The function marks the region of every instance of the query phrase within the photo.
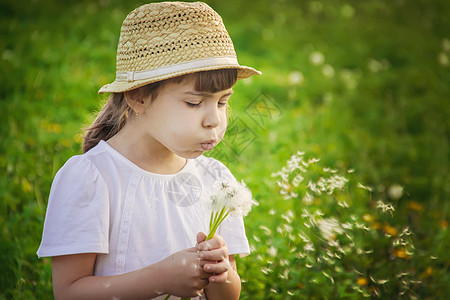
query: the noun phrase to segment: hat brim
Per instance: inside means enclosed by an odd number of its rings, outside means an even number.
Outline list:
[[[261,72],[253,68],[245,66],[227,65],[219,65],[215,66],[213,65],[211,66],[194,68],[187,70],[181,70],[165,74],[160,75],[145,79],[129,81],[120,81],[116,80],[109,84],[104,85],[99,91],[98,94],[109,93],[119,93],[129,91],[148,84],[172,78],[180,76],[194,73],[202,71],[206,71],[222,69],[237,69],[237,80],[248,78],[254,75],[261,75]]]

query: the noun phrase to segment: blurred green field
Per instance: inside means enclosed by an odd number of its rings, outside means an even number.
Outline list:
[[[445,299],[450,292],[449,221],[450,178],[449,174],[450,76],[450,2],[444,0],[290,1],[286,0],[234,1],[205,1],[220,13],[234,42],[240,63],[260,69],[264,75],[237,83],[232,101],[233,115],[227,139],[210,154],[223,161],[237,177],[247,182],[259,204],[246,219],[247,233],[254,253],[238,260],[238,268],[243,281],[242,299],[353,299],[368,298],[395,299]],[[39,245],[48,195],[54,174],[70,156],[80,153],[81,128],[90,123],[106,96],[97,95],[98,89],[115,78],[115,53],[121,24],[127,13],[144,2],[103,0],[97,1],[47,1],[1,0],[0,5],[0,110],[3,114],[0,124],[0,299],[51,299],[51,260],[37,258],[35,253]],[[285,201],[273,173],[279,171],[298,150],[306,152],[305,157],[320,157],[318,173],[325,167],[336,169],[340,174],[351,168],[354,183],[332,198],[317,197],[307,204],[303,197],[309,188],[300,186],[297,197]],[[365,232],[351,231],[348,256],[323,263],[329,246],[309,227],[305,213],[315,213],[321,208],[327,217],[368,227]],[[305,240],[298,237],[307,233],[317,249],[313,254],[305,252]],[[376,208],[380,200],[396,209],[392,215]],[[351,204],[345,210],[335,204],[342,200]],[[332,240],[345,244],[344,237],[336,233]],[[401,243],[406,226],[409,230],[407,243]],[[370,188],[362,189],[358,182]]]

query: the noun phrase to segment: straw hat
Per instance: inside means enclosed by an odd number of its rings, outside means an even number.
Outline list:
[[[146,4],[136,9],[129,14],[124,21],[121,30],[117,53],[116,76],[115,81],[102,87],[98,93],[113,92],[124,92],[154,82],[178,76],[201,71],[220,69],[237,69],[239,79],[262,73],[252,68],[239,65],[231,38],[226,30],[221,17],[210,7],[206,4],[201,2],[190,3],[178,2],[163,2]]]

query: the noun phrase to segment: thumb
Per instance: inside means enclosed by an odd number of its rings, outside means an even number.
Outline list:
[[[196,236],[197,242],[197,244],[201,244],[200,243],[205,241],[207,236],[205,233],[201,232],[197,233],[197,238]]]

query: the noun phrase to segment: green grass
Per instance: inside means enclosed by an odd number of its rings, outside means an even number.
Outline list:
[[[408,298],[443,299],[449,293],[450,281],[448,250],[450,238],[448,233],[450,186],[449,170],[450,62],[450,4],[445,0],[383,1],[208,1],[222,16],[235,44],[240,63],[260,69],[264,75],[237,83],[233,97],[233,121],[225,141],[211,154],[226,163],[237,178],[245,180],[260,203],[246,219],[247,234],[254,251],[251,256],[239,259],[238,266],[243,282],[242,299],[328,299],[369,297],[378,293],[382,299]],[[40,240],[48,195],[54,174],[70,156],[80,153],[80,127],[90,123],[104,98],[96,93],[100,87],[114,79],[115,55],[121,23],[129,11],[144,2],[138,1],[7,1],[0,2],[0,57],[1,63],[0,110],[3,116],[0,120],[0,262],[3,269],[0,278],[0,299],[51,299],[51,265],[48,259],[38,260],[35,254]],[[371,233],[352,236],[361,247],[374,250],[372,255],[360,257],[356,254],[348,256],[330,270],[319,264],[310,270],[298,255],[304,244],[299,238],[289,239],[282,229],[289,224],[297,235],[304,229],[303,209],[313,211],[318,208],[328,209],[327,214],[343,222],[353,214],[372,228]],[[300,187],[298,199],[283,200],[275,178],[271,178],[297,150],[305,151],[308,157],[319,157],[321,166],[340,170],[355,169],[354,179],[373,189],[372,193],[361,193],[358,188],[348,189],[344,194],[352,204],[347,210],[341,210],[331,202],[322,201],[311,206],[301,200],[306,190]],[[413,233],[410,238],[415,250],[409,258],[402,257],[384,233],[394,227],[399,232],[407,225]],[[375,207],[378,200],[393,204],[396,210],[392,217],[378,212]],[[398,185],[403,187],[403,195],[394,198],[390,192]],[[370,276],[377,280],[391,276],[386,284],[373,283]],[[290,224],[283,217],[289,210],[294,216]],[[324,253],[319,251],[310,259],[316,259]],[[273,259],[275,248],[278,262]]]

